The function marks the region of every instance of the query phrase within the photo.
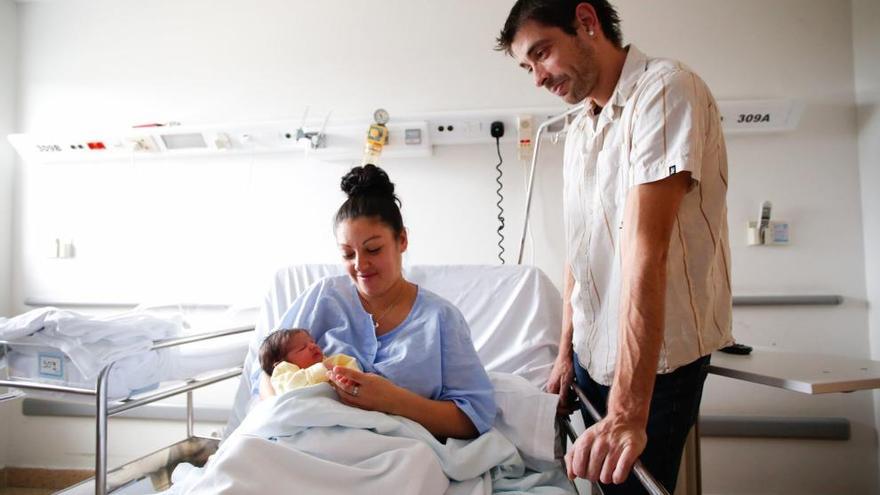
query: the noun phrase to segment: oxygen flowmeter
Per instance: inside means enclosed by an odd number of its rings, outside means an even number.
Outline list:
[[[371,164],[377,165],[384,146],[388,143],[389,132],[386,125],[389,120],[389,115],[387,111],[383,109],[377,109],[373,115],[374,122],[370,126],[367,133],[364,155],[362,165]]]

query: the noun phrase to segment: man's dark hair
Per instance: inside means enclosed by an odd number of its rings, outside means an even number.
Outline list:
[[[497,39],[496,50],[511,54],[511,46],[518,31],[522,25],[529,21],[534,21],[549,27],[558,27],[568,34],[573,36],[577,33],[574,26],[576,7],[582,3],[589,3],[595,10],[604,35],[617,47],[622,47],[622,35],[620,27],[620,19],[615,7],[606,0],[517,0],[511,10],[503,28]]]

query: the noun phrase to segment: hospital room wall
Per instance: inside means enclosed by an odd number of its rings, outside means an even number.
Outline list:
[[[864,230],[866,282],[872,354],[873,359],[880,360],[880,193],[880,118],[880,2],[869,0],[853,0],[853,28],[856,100],[858,112],[859,148],[859,166]],[[880,392],[875,392],[875,410],[880,412]],[[880,429],[880,414],[877,419]]]
[[[13,150],[4,137],[15,130],[15,102],[18,58],[17,39],[17,24],[16,5],[13,0],[0,0],[0,317],[11,315],[11,291],[13,196],[14,157]],[[8,422],[4,420],[12,412],[6,412],[12,406],[8,404],[0,404],[0,468],[6,467],[6,456],[8,440]]]
[[[18,59],[16,3],[12,0],[0,0],[0,316],[8,316],[11,309],[11,292],[13,196],[13,182],[15,158],[12,148],[5,137],[15,130],[16,94]]]
[[[367,3],[244,1],[139,2],[98,0],[20,3],[22,130],[74,129],[171,120],[212,123],[296,118],[308,103],[316,114],[333,108],[337,115],[366,116],[378,105],[398,114],[437,110],[558,106],[556,99],[532,88],[528,77],[490,46],[511,1],[387,1],[380,16]],[[719,99],[796,98],[807,104],[799,129],[791,133],[730,136],[730,216],[734,293],[838,293],[848,301],[834,309],[736,310],[736,336],[749,344],[862,357],[869,355],[852,51],[852,15],[848,3],[835,0],[723,1],[681,0],[658,3],[620,0],[625,36],[650,54],[672,56],[687,62],[705,78]],[[348,164],[313,162],[299,158],[265,156],[246,158],[28,168],[20,223],[29,226],[15,242],[27,254],[16,261],[22,279],[14,287],[17,310],[26,296],[57,286],[69,288],[66,297],[99,297],[111,275],[94,272],[93,258],[105,260],[104,272],[125,272],[134,282],[161,253],[177,256],[167,261],[180,275],[173,285],[204,297],[219,297],[216,271],[253,289],[248,275],[280,262],[336,260],[327,220],[340,199],[335,183]],[[845,416],[854,424],[851,442],[707,439],[703,442],[706,493],[832,493],[844,479],[853,494],[877,492],[877,456],[872,399],[864,393],[814,398],[712,377],[706,391],[705,414]],[[399,185],[412,235],[410,258],[412,262],[494,262],[494,147],[481,145],[439,148],[431,159],[383,161]],[[23,417],[16,412],[8,417],[13,427],[8,463],[27,466],[88,467],[91,453],[90,421]],[[563,243],[559,207],[559,151],[548,146],[536,199],[535,263],[559,282]],[[52,265],[40,255],[41,221],[55,216],[85,230],[76,239],[83,249],[74,263]],[[746,248],[744,228],[766,198],[775,203],[774,217],[792,222],[792,246],[778,248]],[[504,148],[509,240],[519,237],[522,168]],[[145,424],[119,420],[112,425],[112,463],[140,453],[129,445],[144,448]],[[44,217],[38,209],[49,190],[70,201]],[[370,42],[381,48],[379,54],[360,55],[357,47]],[[180,425],[153,425],[150,432],[177,432]],[[132,282],[112,289],[134,294]],[[201,260],[205,268],[181,271]],[[69,292],[79,280],[81,293]]]

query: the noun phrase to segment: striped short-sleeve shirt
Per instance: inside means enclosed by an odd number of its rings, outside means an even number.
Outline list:
[[[675,61],[647,57],[631,45],[616,88],[604,109],[589,104],[569,127],[564,154],[564,211],[567,258],[575,282],[571,300],[573,312],[573,345],[581,364],[598,383],[611,385],[617,358],[621,291],[621,247],[625,204],[629,192],[637,185],[661,180],[677,173],[690,173],[692,187],[683,199],[674,224],[667,263],[666,320],[657,373],[668,373],[733,342],[729,248],[726,199],[728,168],[719,110],[706,84],[688,68]]]

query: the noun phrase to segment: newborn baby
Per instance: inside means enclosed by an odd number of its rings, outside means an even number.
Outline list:
[[[272,395],[280,394],[299,388],[329,381],[326,373],[336,365],[361,371],[354,357],[341,354],[326,357],[306,329],[282,329],[269,334],[260,347],[259,357],[261,367],[266,374],[271,376]]]

